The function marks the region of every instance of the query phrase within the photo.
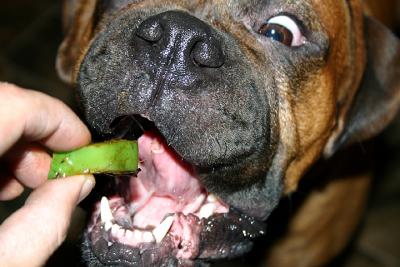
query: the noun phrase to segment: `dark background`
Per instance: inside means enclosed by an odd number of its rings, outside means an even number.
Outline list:
[[[39,90],[59,98],[75,109],[73,91],[61,82],[56,75],[54,64],[57,49],[62,39],[61,24],[60,20],[61,6],[60,1],[44,0],[35,1],[29,0],[1,0],[0,5],[0,80],[14,83],[24,87]],[[377,148],[377,166],[375,172],[375,180],[368,209],[365,218],[354,243],[345,254],[344,260],[334,266],[355,267],[400,267],[400,117],[376,140]],[[74,216],[72,229],[65,243],[50,260],[47,266],[79,266],[78,239],[85,213],[78,208]],[[10,213],[23,203],[26,194],[15,201],[0,203],[0,223],[4,220]],[[229,266],[247,266],[245,260],[240,260],[224,265]],[[0,124],[0,127],[12,127],[12,125],[6,126]]]

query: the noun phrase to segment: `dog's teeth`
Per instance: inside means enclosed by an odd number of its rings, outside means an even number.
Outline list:
[[[144,242],[151,243],[149,242],[154,242],[155,240],[155,238],[151,232],[145,231],[143,234],[143,238]]]
[[[104,229],[105,231],[109,231],[112,227],[112,222],[110,221],[108,221],[104,223]]]
[[[118,233],[120,229],[120,226],[116,224],[113,224],[111,228],[111,234],[116,237],[118,237]]]
[[[125,236],[126,232],[126,230],[122,228],[120,228],[117,233],[117,237],[121,239],[122,238]]]
[[[167,234],[172,225],[174,221],[174,217],[172,216],[168,216],[170,217],[165,218],[163,222],[155,228],[152,232],[155,238],[157,243],[160,243]]]
[[[110,208],[108,199],[106,197],[102,197],[101,201],[101,205],[100,209],[101,213],[100,215],[101,217],[101,221],[104,225],[105,230],[108,231],[112,226],[113,216]]]
[[[209,203],[202,206],[199,212],[200,218],[208,218],[212,215],[213,215],[217,207],[214,203]]]
[[[209,194],[207,198],[207,201],[213,203],[217,202],[217,197],[213,194]]]
[[[128,240],[131,239],[133,239],[134,235],[134,233],[130,230],[126,230],[126,234],[125,235]]]
[[[140,241],[142,238],[142,232],[138,230],[134,230],[133,232],[133,236],[135,240]]]

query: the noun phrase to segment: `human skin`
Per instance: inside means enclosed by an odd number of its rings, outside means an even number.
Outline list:
[[[47,151],[62,151],[74,149],[88,144],[91,139],[90,133],[86,127],[74,113],[60,101],[44,94],[30,90],[23,89],[9,83],[0,83],[0,201],[11,200],[21,195],[25,187],[33,189],[23,206],[7,218],[0,226],[0,260],[3,266],[42,266],[48,258],[65,239],[73,211],[76,205],[90,193],[95,183],[93,176],[88,175],[71,177],[47,182],[47,176],[50,166],[51,158]]]

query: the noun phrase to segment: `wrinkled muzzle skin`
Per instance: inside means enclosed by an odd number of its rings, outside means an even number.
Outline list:
[[[347,17],[349,10],[345,3],[316,4],[312,1],[232,1],[206,1],[100,1],[97,8],[99,13],[93,37],[81,60],[77,80],[79,99],[86,119],[92,129],[104,139],[113,138],[113,125],[118,118],[134,115],[153,123],[166,148],[173,150],[179,160],[191,166],[191,171],[208,192],[216,196],[233,212],[222,221],[217,221],[225,211],[197,224],[204,228],[211,219],[225,232],[228,226],[236,227],[239,221],[258,222],[265,221],[284,193],[294,190],[300,177],[320,155],[337,123],[337,115],[344,112],[352,98],[360,78],[354,76],[355,70],[351,67],[353,58],[345,59],[337,69],[330,63],[339,55],[354,49],[351,43],[336,45],[350,36],[350,29],[325,28],[330,21],[319,19],[327,6],[332,8],[331,12]],[[255,233],[241,236],[237,242],[221,240],[229,237],[223,234],[210,237],[200,229],[200,251],[187,257],[176,253],[172,255],[166,242],[156,248],[152,245],[140,246],[140,251],[155,250],[159,256],[140,254],[138,249],[126,244],[111,244],[100,238],[96,239],[87,234],[85,241],[89,266],[166,266],[191,265],[200,258],[204,261],[239,256],[251,249],[251,239],[264,231],[262,226],[256,229],[247,228]],[[290,14],[298,19],[304,39],[300,46],[291,47],[260,34],[259,30],[267,20],[280,14]],[[217,252],[217,248],[206,247],[225,243],[237,248],[225,253]],[[336,35],[335,46],[330,50],[331,35]],[[101,236],[101,228],[92,227],[91,231]],[[352,84],[343,81],[353,80]]]

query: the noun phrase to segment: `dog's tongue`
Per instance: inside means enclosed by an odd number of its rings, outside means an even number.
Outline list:
[[[135,213],[133,224],[137,227],[146,228],[158,225],[168,214],[180,212],[184,214],[194,213],[199,210],[207,196],[207,194],[196,177],[193,168],[182,160],[166,143],[163,138],[152,132],[147,132],[139,138],[139,145],[140,171],[137,178],[131,179],[130,187],[131,187],[132,208]]]
[[[148,131],[139,140],[139,148],[140,170],[138,177],[142,182],[145,188],[149,191],[155,191],[158,195],[167,196],[179,196],[183,198],[187,201],[201,193],[201,186],[195,175],[193,168],[182,160],[179,155],[166,144],[165,140],[161,137]]]

